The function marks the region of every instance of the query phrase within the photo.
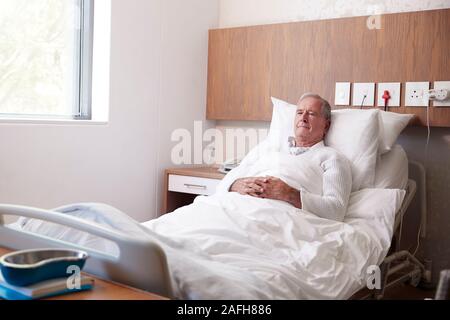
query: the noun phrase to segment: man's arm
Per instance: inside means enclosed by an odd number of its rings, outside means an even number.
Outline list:
[[[273,177],[269,177],[268,182],[263,186],[264,191],[258,195],[260,197],[288,202],[297,208],[306,210],[320,217],[338,221],[342,221],[345,215],[351,190],[351,169],[346,159],[342,158],[333,158],[322,162],[322,168],[324,169],[323,182],[323,194],[319,195],[309,193],[304,190],[299,191],[291,187],[281,180]]]
[[[352,186],[351,168],[347,160],[342,157],[332,157],[332,158],[324,161],[321,165],[324,171],[323,178],[323,190],[322,195],[320,195],[309,193],[303,190],[301,193],[301,198],[303,209],[315,214],[320,217],[338,221],[343,221],[347,208]]]

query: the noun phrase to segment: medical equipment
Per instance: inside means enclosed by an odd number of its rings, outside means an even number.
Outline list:
[[[239,165],[242,160],[240,159],[235,158],[226,161],[221,165],[218,171],[222,173],[226,174],[232,170],[239,166]]]
[[[389,100],[392,98],[388,90],[385,90],[383,95],[382,97],[384,101],[384,111],[387,111]]]
[[[71,274],[67,271],[75,267],[80,271],[82,270],[88,257],[87,253],[79,250],[57,249],[38,249],[36,250],[25,250],[4,255],[0,259],[0,266],[2,274],[6,282],[15,286],[27,286],[50,279],[63,278],[67,277]]]

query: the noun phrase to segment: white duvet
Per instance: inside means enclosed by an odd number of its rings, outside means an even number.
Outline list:
[[[404,190],[367,189],[352,194],[344,223],[319,218],[310,213],[297,209],[283,202],[244,196],[234,193],[218,194],[211,197],[198,197],[193,204],[179,209],[158,219],[142,224],[158,234],[166,254],[176,296],[185,299],[346,299],[365,285],[366,271],[370,265],[380,264],[386,255],[390,245],[395,214],[404,196]],[[107,220],[115,222],[111,226],[132,232],[136,229],[136,223],[118,210],[108,206],[91,204],[69,207],[59,210],[101,223],[112,224]],[[21,227],[26,230],[46,234],[53,237],[107,251],[115,250],[100,240],[91,239],[75,231],[69,231],[38,221],[22,221]],[[107,215],[110,219],[102,219],[101,215]]]
[[[395,214],[404,196],[404,192],[399,190],[369,189],[353,193],[345,222],[337,222],[320,218],[310,213],[299,210],[283,202],[244,196],[235,193],[197,198],[194,204],[180,209],[159,219],[144,224],[145,226],[177,243],[176,249],[166,250],[169,264],[178,295],[183,298],[194,299],[343,299],[348,298],[365,285],[367,267],[374,265],[379,265],[385,257],[390,246]]]

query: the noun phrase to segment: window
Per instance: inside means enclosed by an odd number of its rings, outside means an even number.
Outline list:
[[[0,116],[9,118],[14,117],[64,119],[91,119],[92,64],[93,30],[93,0],[0,0]]]

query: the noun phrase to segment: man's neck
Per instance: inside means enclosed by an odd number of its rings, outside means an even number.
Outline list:
[[[301,147],[308,148],[312,147],[317,144],[323,141],[324,140],[315,141],[313,142],[309,141],[305,141],[296,139],[296,147]]]

